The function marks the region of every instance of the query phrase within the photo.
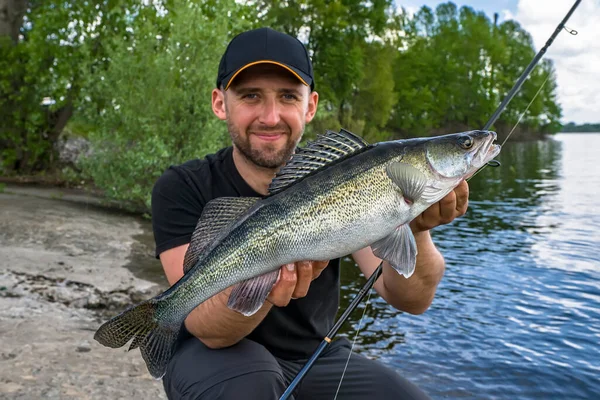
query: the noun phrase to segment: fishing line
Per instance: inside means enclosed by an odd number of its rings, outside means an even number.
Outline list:
[[[511,130],[507,136],[501,144],[502,148],[519,124],[524,116],[539,94],[548,80],[550,76],[550,71],[546,77],[546,78],[523,112],[521,114],[518,120]],[[480,172],[487,166],[496,167],[500,166],[500,162],[496,160],[492,160],[478,170],[470,177],[466,180],[467,182],[475,176]]]
[[[333,400],[336,400],[343,380],[352,354],[358,336],[362,328],[362,322],[366,313],[366,311],[370,303],[370,299],[372,290],[370,290],[368,295],[364,309],[357,329],[355,335],[344,369]]]
[[[517,122],[512,129],[501,145],[504,146],[504,145],[508,139],[512,134],[524,116],[527,112],[531,105],[535,100],[541,91],[548,80],[550,76],[550,73],[548,73],[546,78],[542,85],[540,87],[535,95],[526,108],[520,116]]]
[[[524,111],[520,116],[517,122],[510,132],[501,145],[503,146],[514,131],[528,110],[531,105],[535,100],[541,91],[551,75],[551,71],[549,71],[544,81]],[[578,34],[577,30],[570,28],[564,25],[564,24],[574,10],[580,2],[578,0],[561,23],[563,29],[570,34],[574,36]],[[538,54],[540,56],[546,52],[546,50],[554,40],[552,36],[546,44],[540,51]],[[501,165],[497,160],[492,160],[486,165],[494,167]],[[484,129],[491,127],[492,121],[496,121],[493,116],[492,119],[489,120]],[[558,35],[559,28],[557,28],[553,36]],[[496,119],[499,115],[498,111],[495,115]],[[471,178],[477,174],[481,169],[474,174]],[[530,65],[533,69],[533,61]],[[513,90],[515,89],[513,86]],[[509,97],[511,97],[509,93]]]

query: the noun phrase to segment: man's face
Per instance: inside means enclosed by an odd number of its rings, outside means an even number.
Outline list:
[[[233,144],[245,158],[260,167],[272,169],[279,168],[288,161],[301,138],[306,124],[312,119],[316,111],[318,95],[303,84],[289,72],[281,67],[269,64],[260,64],[243,70],[234,80],[226,92],[217,89],[213,90],[213,110],[219,118],[226,120]]]

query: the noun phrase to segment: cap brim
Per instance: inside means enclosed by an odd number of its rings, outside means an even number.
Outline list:
[[[287,70],[295,76],[300,82],[309,87],[313,88],[313,82],[311,78],[306,74],[296,68],[289,65],[274,61],[268,60],[262,60],[249,63],[235,71],[230,74],[223,79],[222,83],[224,86],[225,90],[227,90],[235,78],[244,70],[252,66],[260,64],[273,64],[281,67]]]

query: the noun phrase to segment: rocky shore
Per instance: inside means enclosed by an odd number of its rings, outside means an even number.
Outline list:
[[[80,193],[59,190],[8,185],[0,194],[0,343],[0,399],[166,399],[161,383],[150,376],[138,351],[127,352],[125,347],[120,349],[106,349],[93,340],[93,333],[103,321],[131,304],[155,295],[166,287],[159,263],[153,256],[153,244],[150,222],[134,215],[130,215],[100,207],[100,201]]]

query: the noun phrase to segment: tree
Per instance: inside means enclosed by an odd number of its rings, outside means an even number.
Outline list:
[[[370,142],[386,140],[391,138],[385,128],[390,118],[390,114],[396,102],[394,79],[392,66],[397,53],[394,47],[390,43],[373,42],[363,44],[364,64],[362,78],[358,83],[354,94],[350,102],[353,120],[361,122],[363,126],[357,130]]]
[[[27,7],[27,0],[0,0],[0,37],[7,36],[14,44],[18,43],[20,30]]]
[[[103,43],[108,37],[127,34],[122,28],[127,17],[125,9],[135,10],[141,7],[140,2],[121,0],[102,0],[79,2],[72,2],[55,0],[29,1],[1,0],[0,5],[0,15],[5,15],[0,21],[0,129],[0,167],[7,171],[26,173],[47,169],[54,159],[54,145],[66,124],[71,117],[81,89],[81,69],[95,68],[106,61],[103,52]]]
[[[50,169],[55,159],[54,145],[68,121],[83,123],[97,152],[83,164],[84,172],[112,197],[133,199],[147,205],[150,184],[166,166],[215,149],[225,137],[223,126],[216,124],[208,103],[220,55],[230,38],[245,29],[267,25],[297,37],[306,45],[313,61],[321,107],[304,137],[311,139],[315,132],[344,127],[364,136],[370,141],[444,133],[482,127],[536,53],[530,36],[516,21],[491,22],[485,14],[447,2],[433,9],[424,6],[412,16],[393,7],[393,0],[255,0],[240,2],[233,0],[88,0],[79,2],[59,0],[0,0],[0,168],[3,172],[27,174]],[[556,82],[552,63],[546,59],[536,68],[493,128],[507,133],[529,106],[519,126],[524,130],[556,132],[562,111],[556,100]],[[538,97],[533,100],[542,83],[546,82]]]
[[[393,67],[397,97],[397,102],[392,112],[388,127],[399,136],[408,136],[446,133],[452,131],[481,128],[535,55],[530,35],[514,21],[507,21],[499,26],[492,22],[482,13],[465,6],[458,10],[452,2],[438,5],[435,11],[423,6],[405,25],[406,42]],[[530,107],[527,115],[522,122],[522,128],[534,131],[544,129],[556,131],[561,109],[556,103],[556,85],[550,62],[546,61],[534,71],[495,125],[494,129],[504,132],[512,128],[546,78],[550,78],[547,85]]]

